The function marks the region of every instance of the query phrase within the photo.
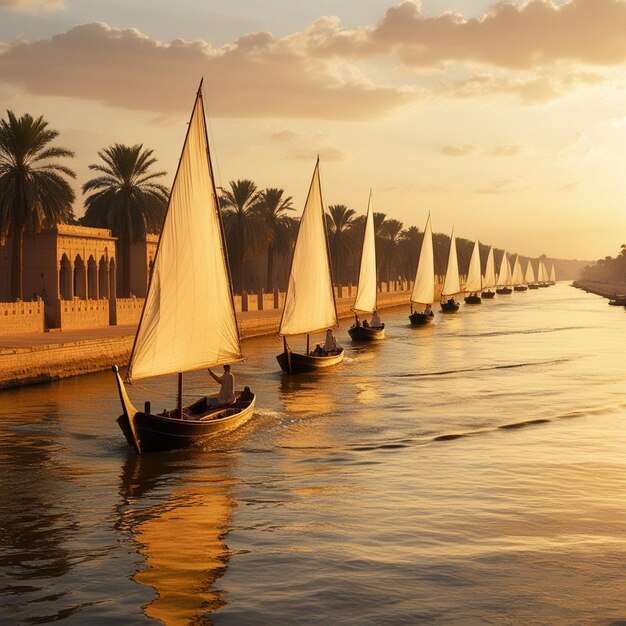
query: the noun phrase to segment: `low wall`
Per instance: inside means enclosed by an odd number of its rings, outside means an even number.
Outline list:
[[[71,330],[78,329],[95,328],[109,325],[109,301],[105,299],[97,300],[87,300],[75,299],[73,300],[61,300],[57,304],[59,327],[63,330]]]
[[[7,335],[44,332],[44,302],[40,301],[22,302],[0,303],[0,336]]]
[[[132,324],[137,325],[139,322],[143,308],[144,302],[144,298],[129,298],[125,299],[117,298],[115,301],[115,323],[118,325],[127,325]]]

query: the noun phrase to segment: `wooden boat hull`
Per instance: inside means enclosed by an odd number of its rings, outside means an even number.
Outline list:
[[[319,371],[338,364],[343,360],[344,355],[344,351],[343,347],[338,347],[336,353],[324,356],[310,355],[297,353],[290,350],[281,352],[276,358],[282,370],[289,374],[295,374],[314,371]]]
[[[529,289],[534,290],[535,290],[539,288],[539,285],[537,284],[529,284],[528,287]]]
[[[454,301],[449,301],[441,302],[440,304],[442,312],[449,313],[457,313],[460,307],[460,302]]]
[[[608,304],[611,306],[626,306],[626,297],[618,297],[612,300],[609,300]]]
[[[384,339],[385,333],[384,325],[381,327],[365,327],[361,325],[359,326],[353,326],[347,330],[353,341],[374,341]]]
[[[513,289],[506,287],[504,288],[502,288],[496,289],[496,293],[502,295],[508,295],[512,294]]]
[[[192,447],[212,438],[230,432],[244,424],[252,417],[255,404],[255,396],[251,400],[226,407],[217,414],[206,420],[179,418],[149,414],[139,411],[133,417],[134,427],[142,453],[156,451],[162,451]],[[127,439],[129,445],[134,446],[128,415],[125,413],[117,418],[117,423]]]
[[[434,312],[431,311],[428,315],[427,313],[414,311],[409,315],[409,319],[412,325],[419,326],[427,325],[433,322],[434,318]]]
[[[491,299],[495,297],[495,292],[491,291],[483,291],[481,295],[483,299]]]
[[[547,283],[541,283],[537,286],[539,286],[539,288],[545,288],[549,287],[549,284]]]
[[[476,295],[469,295],[471,296],[466,296],[464,299],[466,304],[473,304],[471,305],[481,304],[482,300],[480,296]]]
[[[529,288],[525,285],[519,285],[514,287],[514,291],[518,292],[522,292],[527,290]]]

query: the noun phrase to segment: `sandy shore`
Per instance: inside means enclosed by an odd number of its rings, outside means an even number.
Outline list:
[[[0,337],[0,389],[44,382],[109,369],[113,364],[126,365],[130,354],[136,329],[135,325],[123,326],[114,326],[92,329],[20,335]],[[238,314],[241,336],[246,338],[277,333],[282,312],[279,308],[262,311],[254,311]],[[378,304],[380,309],[409,304],[410,292],[379,293]],[[343,298],[336,301],[340,319],[353,316],[350,309],[354,298]]]

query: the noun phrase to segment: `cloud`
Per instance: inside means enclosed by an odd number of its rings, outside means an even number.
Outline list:
[[[622,64],[626,59],[626,3],[622,0],[574,0],[558,3],[553,0],[530,0],[520,5],[501,1],[479,19],[465,19],[456,14],[448,12],[434,17],[423,17],[419,2],[405,0],[398,5],[388,9],[380,23],[368,33],[369,43],[380,50],[391,51],[409,67],[430,67],[454,61],[473,62],[518,70],[540,67],[566,61],[588,65],[611,66]],[[362,54],[365,46],[363,32],[354,34],[353,50],[355,54]],[[344,33],[344,50],[347,37]]]
[[[516,156],[524,152],[524,146],[517,144],[502,144],[494,147],[490,154],[493,156]]]
[[[65,5],[64,0],[0,0],[0,10],[5,9],[29,13],[50,12],[64,9]]]
[[[346,160],[350,155],[334,145],[336,139],[332,135],[325,133],[304,133],[296,131],[292,129],[284,129],[271,134],[271,138],[273,141],[285,144],[287,148],[286,158],[295,158],[299,160],[314,160],[318,155],[322,161],[339,161]]]
[[[491,195],[492,194],[499,194],[515,192],[516,193],[528,188],[522,186],[515,180],[508,178],[503,178],[495,181],[490,186],[477,189],[475,193]]]
[[[449,156],[464,156],[473,153],[477,151],[477,146],[468,144],[461,145],[445,145],[440,149],[440,153]]]
[[[310,57],[302,46],[302,39],[318,35],[310,32],[279,39],[268,33],[255,33],[243,36],[227,46],[216,48],[207,42],[175,40],[166,44],[153,40],[134,28],[118,29],[99,22],[77,26],[52,38],[31,42],[17,42],[6,47],[0,55],[0,80],[18,86],[29,94],[81,98],[123,108],[162,112],[187,111],[190,99],[184,95],[195,92],[200,77],[204,75],[209,113],[215,117],[279,117],[366,120],[383,115],[408,101],[410,95],[397,88],[375,86],[363,80],[342,77],[328,61]]]

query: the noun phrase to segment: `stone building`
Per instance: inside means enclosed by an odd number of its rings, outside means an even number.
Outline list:
[[[50,328],[80,328],[104,326],[117,322],[118,288],[120,281],[117,265],[116,238],[112,237],[110,230],[63,224],[37,234],[25,236],[23,244],[23,288],[24,300],[43,300],[45,313],[45,327]],[[148,236],[147,241],[137,242],[131,246],[131,292],[136,299],[145,297],[156,248],[157,236]],[[11,276],[11,241],[7,240],[0,248],[0,302],[9,302],[11,298],[10,284]],[[141,309],[138,302],[130,307],[133,311]]]

